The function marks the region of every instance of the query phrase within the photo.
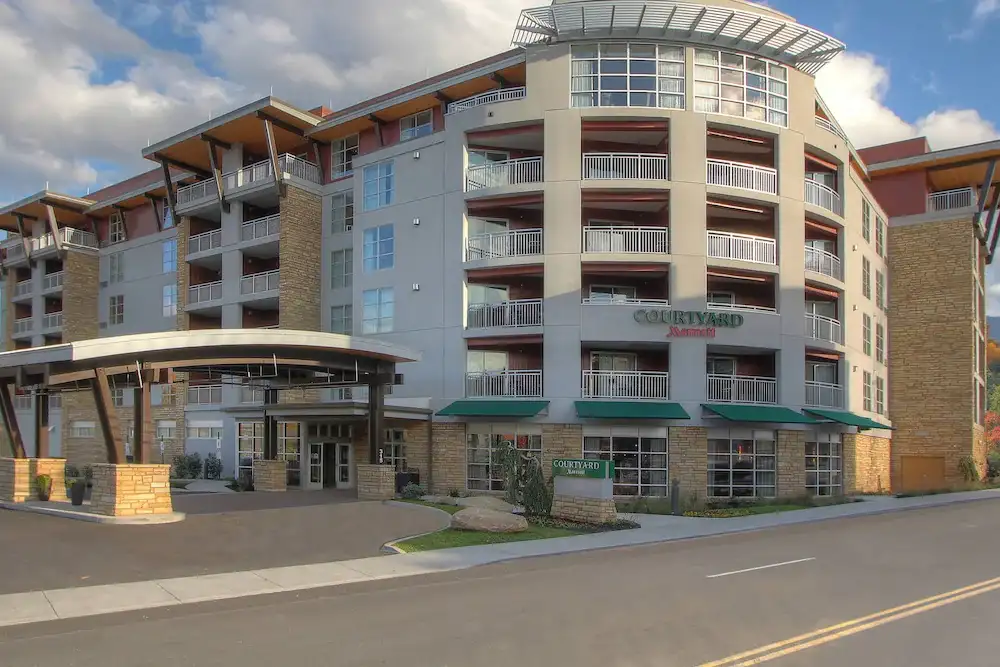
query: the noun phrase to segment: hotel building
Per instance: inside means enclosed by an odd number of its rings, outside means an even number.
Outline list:
[[[378,338],[421,352],[422,361],[401,366],[402,381],[388,389],[386,442],[389,462],[414,471],[435,491],[500,489],[498,451],[508,441],[549,461],[558,457],[613,459],[617,495],[666,495],[675,479],[686,497],[774,497],[884,491],[892,484],[889,291],[893,231],[871,188],[873,175],[816,92],[814,76],[845,45],[770,8],[737,0],[693,4],[654,0],[557,0],[521,13],[511,50],[341,110],[303,110],[268,97],[145,148],[157,169],[82,199],[45,191],[0,210],[0,226],[20,235],[4,244],[7,349],[139,332],[274,327]],[[240,474],[259,453],[264,412],[279,419],[279,455],[288,461],[288,485],[315,488],[356,485],[356,462],[366,462],[364,392],[351,385],[271,394],[258,379],[191,374],[153,389],[153,412],[165,462],[181,451],[219,454],[229,475]],[[15,397],[27,437],[40,399],[60,425],[49,438],[50,451],[80,466],[103,455],[91,401],[80,391],[57,397]],[[113,397],[121,412],[130,411],[131,387],[116,387]]]

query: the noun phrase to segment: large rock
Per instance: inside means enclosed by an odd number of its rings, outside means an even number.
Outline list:
[[[476,507],[493,510],[498,512],[511,513],[514,509],[512,505],[497,497],[489,496],[471,496],[473,497],[457,498],[457,505],[465,507]]]
[[[452,515],[451,522],[451,528],[462,530],[496,533],[514,533],[526,531],[528,527],[526,519],[522,516],[479,507],[468,507]]]
[[[455,506],[459,506],[459,498],[448,496],[425,495],[421,497],[422,501],[431,503]]]

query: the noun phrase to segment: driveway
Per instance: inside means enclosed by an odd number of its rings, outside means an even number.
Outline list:
[[[348,495],[331,492],[289,492],[283,493],[175,494],[175,509],[189,514],[185,521],[167,525],[131,526],[97,524],[0,509],[0,594],[67,587],[106,584],[353,559],[378,555],[382,543],[446,527],[448,518],[425,508],[356,501]]]

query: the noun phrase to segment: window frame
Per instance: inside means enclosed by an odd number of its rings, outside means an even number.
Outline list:
[[[367,274],[394,268],[395,246],[394,225],[389,223],[365,229],[363,233],[362,245],[363,251],[363,271]],[[385,243],[389,247],[386,251]]]
[[[373,334],[390,333],[394,331],[395,309],[394,287],[385,286],[362,291],[362,334]],[[375,303],[368,304],[368,295],[374,295]],[[375,309],[374,316],[370,316],[370,307]],[[384,313],[388,307],[389,314]]]
[[[502,448],[508,443],[514,444],[515,448],[537,458],[541,462],[543,456],[544,444],[540,425],[507,424],[496,423],[478,424],[469,423],[466,429],[466,468],[465,481],[466,489],[472,491],[504,491],[504,482],[501,469],[502,461]],[[477,468],[478,476],[472,476],[473,468]]]
[[[162,311],[164,317],[176,317],[178,310],[178,287],[176,283],[171,283],[162,287]]]
[[[345,248],[331,251],[331,289],[347,289],[353,286],[353,248]]]
[[[877,362],[884,365],[886,363],[885,346],[885,325],[880,322],[875,322],[875,358]]]
[[[867,197],[862,197],[862,234],[865,241],[870,244],[871,242],[871,230],[873,215],[873,208]]]
[[[667,497],[669,493],[669,429],[641,427],[613,427],[604,429],[590,428],[584,430],[582,442],[582,458],[590,460],[614,461],[613,495],[620,497]]]
[[[871,261],[866,257],[862,257],[862,293],[865,298],[871,300],[872,296]]]
[[[884,274],[880,271],[876,270],[875,274],[875,300],[876,308],[883,311],[885,310],[885,279]]]
[[[331,195],[331,233],[336,234],[352,232],[354,225],[354,194],[353,190],[348,190]],[[342,201],[342,206],[337,203]]]
[[[360,138],[359,134],[353,134],[333,141],[331,145],[331,174],[333,179],[350,176],[354,173],[353,160],[360,155]]]
[[[741,429],[710,429],[708,436],[708,458],[706,468],[706,492],[708,498],[773,498],[777,496],[778,482],[777,431]],[[749,472],[753,483],[735,484],[737,472],[742,476]],[[752,450],[748,453],[736,451],[735,446],[741,444],[752,443]],[[750,468],[736,465],[737,459],[750,458]],[[720,462],[723,457],[729,458],[727,467],[721,467],[713,464]],[[728,483],[720,483],[719,473],[728,473]],[[758,482],[760,478],[769,474],[772,480],[770,484]],[[750,494],[734,494],[735,489],[750,489]],[[726,443],[726,451],[715,451],[713,446],[721,450],[721,443]],[[727,495],[715,493],[720,489],[728,490]],[[769,443],[761,452],[760,444]],[[772,467],[766,467],[769,460]],[[750,437],[738,437],[742,434]],[[767,434],[771,437],[762,437]],[[758,491],[769,491],[764,493]]]
[[[176,273],[178,268],[177,243],[177,239],[173,238],[164,240],[161,245],[162,259],[162,271],[164,274],[169,273]]]
[[[353,335],[353,304],[343,304],[331,306],[330,319],[330,332],[344,335]],[[339,321],[343,324],[339,330],[335,323]],[[340,310],[340,316],[337,315],[338,309]]]
[[[872,357],[873,318],[869,314],[865,313],[862,315],[863,321],[863,350],[866,355]]]
[[[116,211],[109,216],[108,223],[108,245],[121,243],[127,241],[127,230],[125,224],[125,219],[124,214],[120,211]]]
[[[630,42],[594,42],[587,44],[576,44],[571,47],[570,68],[570,108],[655,108],[681,110],[687,109],[686,82],[687,78],[686,49],[683,45],[648,43],[641,40]],[[602,71],[604,62],[624,62],[624,72]],[[633,63],[652,63],[652,72],[633,71]],[[633,56],[633,49],[638,47],[653,48],[652,55]],[[652,88],[633,88],[633,84],[647,78],[652,79]],[[624,55],[606,55],[607,49],[625,45]],[[593,71],[587,72],[577,63],[594,63]],[[611,85],[613,77],[624,79],[624,87]],[[623,95],[625,104],[612,103],[613,96]],[[577,89],[578,80],[593,86]],[[633,102],[642,96],[646,97],[647,104]],[[664,87],[667,81],[672,82],[680,81],[679,87],[674,83]],[[585,99],[590,104],[578,104]],[[660,73],[672,70],[676,73]]]
[[[109,284],[124,282],[125,257],[123,251],[118,251],[109,254]]]
[[[426,109],[404,117],[399,119],[399,123],[400,143],[410,141],[424,136],[428,136],[434,133],[434,109]],[[421,116],[426,116],[426,122],[421,121]],[[407,127],[408,122],[413,124]]]
[[[709,113],[742,118],[781,127],[788,128],[789,104],[789,67],[764,58],[721,49],[711,49],[695,47],[692,72],[694,88],[693,111],[701,113]],[[723,95],[724,87],[741,90],[740,99],[731,99]],[[714,96],[699,92],[699,84],[716,86],[717,91]],[[726,72],[741,74],[741,83],[723,80]],[[764,110],[763,118],[752,117],[747,113],[750,107]],[[751,77],[762,77],[764,88],[750,86]],[[743,110],[739,115],[725,110],[727,105],[740,105]],[[751,71],[750,60],[764,65],[764,72]],[[750,102],[751,92],[763,95],[763,103]],[[715,55],[714,63],[699,60],[703,54]],[[783,107],[772,106],[772,99],[783,100]],[[714,68],[714,78],[704,73]],[[774,90],[779,86],[785,88],[783,93]],[[742,61],[738,67],[734,61],[737,57]],[[773,72],[781,72],[782,76],[774,76]],[[731,61],[726,64],[727,57]]]
[[[805,450],[806,491],[815,497],[837,496],[843,494],[843,448],[842,435],[837,433],[810,431],[806,433]],[[822,467],[825,461],[826,467]]]
[[[373,164],[364,166],[362,187],[363,199],[363,211],[371,211],[393,205],[395,201],[395,179],[394,160],[390,159]],[[374,190],[369,190],[369,185],[373,186]]]
[[[885,384],[885,379],[879,375],[875,375],[875,410],[876,414],[883,415],[886,413],[885,406],[886,397]]]
[[[124,294],[109,295],[109,304],[108,321],[109,325],[119,325],[124,324],[125,307]]]

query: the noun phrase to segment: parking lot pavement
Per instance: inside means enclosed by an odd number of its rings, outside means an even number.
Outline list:
[[[289,492],[281,493],[197,494],[175,496],[175,508],[188,514],[187,520],[174,524],[147,526],[102,525],[21,512],[0,511],[0,534],[4,545],[0,552],[0,594],[166,578],[335,561],[378,555],[384,542],[445,527],[448,518],[422,508],[351,500],[342,494],[322,492]]]

